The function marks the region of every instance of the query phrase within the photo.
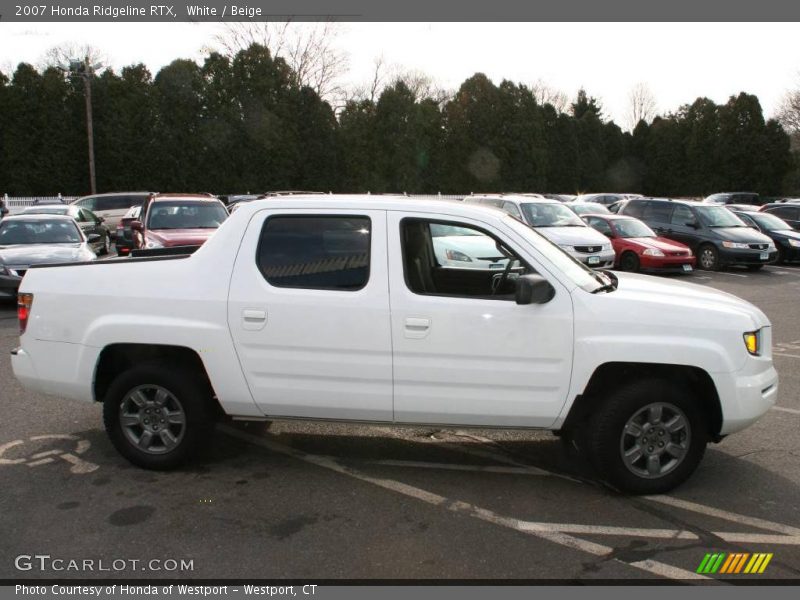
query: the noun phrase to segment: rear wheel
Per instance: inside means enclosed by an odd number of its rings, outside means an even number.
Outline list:
[[[708,440],[708,435],[705,415],[695,398],[684,388],[668,381],[652,379],[631,383],[611,394],[590,420],[588,434],[590,455],[597,469],[606,481],[621,491],[636,494],[665,493],[685,481],[695,470],[703,456]]]
[[[104,402],[103,413],[105,428],[115,448],[132,463],[143,468],[161,470],[173,468],[185,462],[194,455],[202,443],[208,441],[213,429],[213,414],[210,401],[210,392],[193,370],[163,366],[156,364],[144,364],[135,366],[119,375],[110,386]]]
[[[629,271],[633,272],[638,271],[640,266],[640,262],[638,257],[635,252],[629,251],[625,251],[620,258],[620,269],[624,271]]]
[[[698,266],[704,270],[715,271],[719,269],[719,253],[715,246],[711,244],[703,244],[698,251]]]

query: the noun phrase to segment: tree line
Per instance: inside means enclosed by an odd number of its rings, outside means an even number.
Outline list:
[[[449,98],[432,97],[399,78],[372,98],[352,99],[336,112],[313,88],[301,84],[285,60],[256,43],[230,57],[212,52],[201,65],[191,60],[176,59],[153,76],[143,64],[125,67],[118,73],[108,69],[92,80],[97,191],[152,190],[227,194],[291,189],[348,192],[464,193],[486,191],[554,192],[627,191],[659,196],[697,196],[724,190],[746,190],[768,195],[792,194],[800,190],[800,181],[789,137],[777,121],[765,119],[757,97],[743,92],[720,105],[704,97],[649,122],[643,120],[629,133],[604,116],[599,102],[583,90],[565,111],[538,100],[534,89],[506,80],[497,85],[481,73],[471,76]],[[0,192],[20,196],[89,193],[83,80],[70,78],[56,67],[39,70],[23,62],[10,74],[0,73]]]

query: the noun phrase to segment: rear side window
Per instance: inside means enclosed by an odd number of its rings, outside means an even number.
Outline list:
[[[646,221],[669,223],[672,210],[672,205],[665,202],[648,202],[647,206],[643,212],[642,218]]]
[[[521,220],[522,220],[522,216],[518,207],[512,202],[505,201],[503,205],[503,210],[509,214]]]
[[[76,202],[76,206],[77,206],[91,210],[97,210],[95,209],[97,198],[95,197],[88,197],[83,199]]]
[[[781,206],[779,207],[771,208],[766,211],[775,215],[781,218],[792,220],[797,220],[797,210],[795,207],[785,206]]]
[[[349,291],[359,290],[367,284],[369,277],[371,222],[367,216],[332,215],[328,216],[277,216],[268,218],[263,227],[257,252],[257,266],[268,283],[277,287]]]
[[[622,214],[632,216],[638,218],[642,218],[645,207],[649,203],[645,202],[630,201],[626,204],[620,207],[622,210]],[[620,209],[618,208],[617,213]]]

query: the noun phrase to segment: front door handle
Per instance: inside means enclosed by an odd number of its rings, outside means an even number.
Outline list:
[[[426,337],[430,329],[431,323],[430,318],[422,318],[410,317],[405,319],[404,333],[406,338],[419,339]]]
[[[248,330],[262,330],[267,321],[267,315],[266,311],[257,309],[244,309],[242,312],[242,328]]]

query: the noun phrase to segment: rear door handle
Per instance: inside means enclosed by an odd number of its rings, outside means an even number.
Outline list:
[[[244,309],[242,312],[242,328],[248,330],[262,330],[267,321],[267,315],[266,311],[257,309]]]
[[[404,333],[406,338],[419,339],[426,337],[429,333],[431,322],[430,318],[422,318],[410,317],[405,319]]]

